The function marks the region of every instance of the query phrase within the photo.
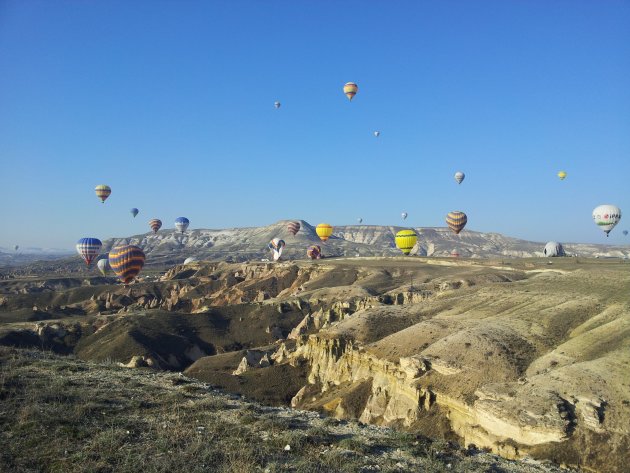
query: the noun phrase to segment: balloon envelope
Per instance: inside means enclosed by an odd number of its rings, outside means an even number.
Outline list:
[[[183,264],[186,265],[195,262],[196,262],[199,260],[195,257],[189,257],[185,259]]]
[[[449,227],[455,234],[459,234],[463,229],[466,225],[467,221],[467,217],[466,214],[460,211],[448,212],[446,219],[446,222]]]
[[[360,216],[357,220],[359,224],[361,224],[363,220]]]
[[[627,236],[628,234],[628,230],[625,230],[622,232],[624,236]]]
[[[87,237],[79,239],[76,245],[76,250],[86,263],[89,267],[91,263],[98,255],[102,246],[102,242],[96,238]]]
[[[316,232],[319,237],[323,242],[327,241],[332,234],[333,232],[333,228],[331,225],[324,223],[319,223],[316,228]]]
[[[15,245],[14,248],[15,252],[16,251],[19,249],[19,245]]]
[[[102,258],[97,261],[97,267],[102,274],[105,275],[107,271],[111,269],[108,258]]]
[[[178,217],[175,221],[175,225],[176,229],[182,233],[184,233],[188,227],[190,222],[189,221],[186,217]]]
[[[548,257],[561,257],[566,256],[563,246],[559,243],[554,241],[549,241],[545,246],[543,250],[543,254]]]
[[[375,137],[379,137],[380,135],[380,131],[375,131],[374,134]]]
[[[278,238],[273,238],[268,245],[268,247],[272,252],[274,261],[277,261],[280,257],[285,246],[285,241]]]
[[[311,245],[307,250],[307,256],[312,259],[320,259],[321,257],[321,247],[317,245]]]
[[[606,234],[608,236],[609,232],[617,225],[621,218],[621,211],[619,207],[608,204],[598,206],[594,209],[592,214],[595,224],[599,226]]]
[[[457,182],[459,185],[465,179],[465,175],[463,172],[459,171],[455,173],[454,178]]]
[[[134,245],[127,245],[123,246],[119,246],[112,249],[109,254],[109,262],[112,269],[123,283],[127,284],[135,278],[143,267],[145,260],[145,255],[141,248]]]
[[[154,234],[158,232],[162,225],[162,221],[159,219],[153,219],[149,221],[149,225],[152,230]]]
[[[104,203],[111,193],[111,188],[107,185],[97,185],[95,188],[95,192],[97,196],[101,201],[103,203]]]
[[[406,219],[408,215],[407,212],[403,212],[402,211],[401,216],[404,221]]]
[[[292,235],[296,235],[299,231],[301,227],[301,226],[300,222],[290,222],[287,224],[287,228],[288,230]]]
[[[130,208],[130,212],[133,216],[135,218],[139,212],[140,211],[136,208],[132,208],[131,210]]]
[[[404,255],[409,255],[409,254],[415,245],[417,241],[417,233],[413,230],[408,229],[406,230],[402,230],[397,233],[395,237],[395,243],[397,248],[401,250]]]
[[[343,89],[344,93],[348,98],[350,100],[352,100],[358,91],[358,87],[356,83],[350,82],[349,82],[344,85]]]
[[[564,171],[559,171],[557,174],[558,177],[562,180],[563,180],[567,177],[567,173]]]
[[[276,109],[280,108],[281,104],[280,102],[276,101],[274,104],[274,106]]]

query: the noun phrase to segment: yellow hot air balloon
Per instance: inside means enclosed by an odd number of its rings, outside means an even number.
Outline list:
[[[401,250],[404,255],[409,255],[409,254],[415,245],[417,241],[417,233],[413,230],[401,230],[396,234],[395,241],[397,248]]]
[[[111,189],[108,185],[104,185],[100,184],[102,185],[97,185],[95,188],[95,192],[97,196],[101,201],[103,203],[104,203],[111,193]]]
[[[567,173],[565,171],[561,171],[557,173],[557,176],[562,180],[563,180],[567,177]]]
[[[326,223],[319,223],[316,228],[316,232],[319,237],[323,242],[327,241],[332,234],[333,232],[333,227],[330,225]]]
[[[347,96],[349,100],[352,100],[358,91],[358,87],[356,83],[351,82],[347,82],[344,86],[343,90],[345,95]]]

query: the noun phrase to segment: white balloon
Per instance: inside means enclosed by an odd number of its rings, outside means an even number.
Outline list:
[[[595,224],[599,226],[606,234],[608,236],[609,232],[617,225],[621,218],[621,211],[619,207],[608,204],[598,206],[594,209],[592,214]]]

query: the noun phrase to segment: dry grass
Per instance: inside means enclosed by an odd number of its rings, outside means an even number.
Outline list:
[[[206,385],[174,374],[121,368],[110,364],[94,364],[41,352],[0,347],[0,471],[15,472],[174,472],[260,472],[462,471],[550,471],[543,467],[513,463],[487,455],[470,456],[454,447],[432,443],[425,439],[380,428],[320,419],[316,414],[260,406],[218,393]]]

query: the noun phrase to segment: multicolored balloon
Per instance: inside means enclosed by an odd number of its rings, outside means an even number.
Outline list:
[[[130,283],[140,272],[145,262],[145,255],[140,247],[133,245],[127,245],[123,246],[119,246],[112,249],[109,254],[109,262],[112,269],[118,277],[125,285]]]
[[[467,223],[467,218],[466,214],[460,211],[455,211],[453,212],[449,212],[446,217],[446,222],[449,227],[455,234],[459,234],[463,230]]]
[[[308,247],[307,252],[307,257],[308,257],[313,260],[322,258],[321,257],[321,247],[317,245],[313,245]]]
[[[459,250],[457,249],[453,249],[450,254],[451,257],[455,258],[459,258],[460,256]]]
[[[278,261],[281,256],[283,250],[286,244],[285,244],[284,240],[282,240],[278,238],[273,238],[268,245],[268,247],[272,252],[274,261]]]
[[[86,237],[79,240],[76,245],[76,250],[86,263],[89,268],[91,263],[99,254],[100,250],[102,246],[102,242],[96,238]]]
[[[463,172],[459,171],[455,173],[454,178],[458,184],[462,184],[460,183],[465,179],[465,175]]]
[[[190,222],[189,221],[186,217],[178,217],[175,221],[175,226],[179,232],[180,231],[183,234],[186,230],[188,227]]]
[[[607,238],[609,236],[609,232],[617,225],[621,218],[621,211],[619,207],[608,204],[598,206],[594,209],[592,214],[595,224],[599,226],[606,234]]]
[[[159,219],[153,219],[149,221],[149,225],[154,234],[156,234],[161,227],[162,225],[162,221]]]
[[[404,221],[406,219],[408,215],[407,212],[403,212],[402,211],[401,216]]]
[[[107,271],[112,269],[111,268],[108,258],[102,258],[97,261],[97,267],[100,272],[104,275],[106,275]]]
[[[557,174],[557,176],[561,179],[559,180],[563,180],[567,177],[567,173],[564,171],[559,171]]]
[[[417,235],[415,231],[410,229],[406,230],[402,230],[397,233],[395,237],[395,243],[397,248],[401,250],[404,255],[409,255],[409,254],[415,245],[417,241]]]
[[[316,228],[316,232],[319,237],[322,241],[322,242],[326,242],[332,234],[333,232],[333,227],[330,225],[326,223],[319,223]]]
[[[349,82],[344,85],[343,89],[344,93],[348,98],[350,100],[352,100],[358,91],[358,87],[356,83],[350,82]]]
[[[95,192],[98,198],[101,199],[101,202],[104,203],[111,193],[111,188],[107,185],[97,185],[95,188]]]
[[[295,236],[299,231],[301,227],[301,226],[300,222],[290,222],[287,224],[287,228],[290,233]]]
[[[132,214],[134,218],[138,215],[139,211],[137,208],[132,208],[131,210],[130,208],[130,213]]]

